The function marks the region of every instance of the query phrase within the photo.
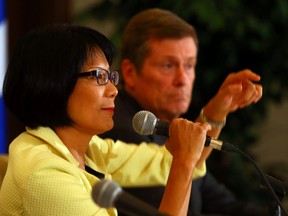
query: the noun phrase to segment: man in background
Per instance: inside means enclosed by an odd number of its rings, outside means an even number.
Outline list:
[[[116,106],[114,117],[115,121],[114,129],[100,136],[141,144],[143,141],[156,143],[160,145],[164,144],[166,137],[157,135],[149,135],[145,136],[137,134],[132,128],[132,118],[139,110],[147,110],[163,121],[169,122],[187,112],[192,99],[192,94],[195,77],[195,69],[197,61],[198,40],[195,28],[171,12],[159,9],[149,9],[139,13],[132,18],[126,27],[123,36],[121,52],[121,69],[124,87],[120,90],[115,102]],[[217,138],[225,124],[226,118],[228,114],[258,101],[262,95],[262,86],[256,83],[261,79],[258,75],[249,70],[245,70],[229,74],[214,97],[204,106],[195,122],[209,122],[213,129],[207,133],[210,137]],[[215,178],[208,171],[205,177],[193,180],[193,187],[189,207],[189,215],[209,214],[228,215],[268,215],[263,210],[255,206],[238,201],[235,197],[226,187],[215,180]],[[154,185],[148,188],[125,188],[128,192],[154,206],[158,208],[165,186]],[[207,159],[213,148],[207,147],[202,154],[202,162]]]

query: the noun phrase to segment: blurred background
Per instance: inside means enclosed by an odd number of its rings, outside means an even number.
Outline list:
[[[196,67],[197,79],[191,106],[188,113],[184,117],[194,119],[199,113],[202,106],[213,96],[228,73],[248,68],[261,75],[263,88],[263,97],[259,103],[234,113],[228,117],[227,122],[220,139],[227,141],[252,156],[258,166],[266,173],[275,177],[284,183],[287,192],[288,178],[288,38],[288,0],[256,0],[252,1],[244,0],[223,0],[219,1],[207,0],[183,0],[179,1],[169,0],[63,0],[27,0],[23,1],[13,0],[0,0],[0,75],[1,89],[0,94],[2,98],[2,81],[9,58],[18,39],[24,34],[32,29],[47,25],[59,23],[73,23],[88,26],[99,30],[112,40],[117,49],[120,45],[121,33],[130,17],[143,9],[155,7],[163,8],[173,11],[196,28],[200,42],[197,69]],[[207,163],[216,177],[230,188],[241,199],[257,202],[264,205],[270,197],[269,193],[260,187],[261,178],[251,162],[239,154],[218,152],[214,151]],[[2,101],[0,101],[0,139],[0,153],[7,153],[9,144],[18,134],[24,130],[24,125],[6,110]],[[118,59],[115,60],[114,68],[118,68]],[[286,198],[283,202],[287,209],[288,204]]]

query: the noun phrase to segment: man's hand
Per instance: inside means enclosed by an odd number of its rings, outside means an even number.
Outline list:
[[[233,112],[240,108],[243,108],[251,104],[259,101],[262,96],[262,85],[255,83],[260,81],[260,76],[248,69],[247,69],[234,73],[230,73],[222,84],[217,93],[209,102],[204,109],[205,110],[204,114],[210,119],[217,121],[223,121],[230,112]]]

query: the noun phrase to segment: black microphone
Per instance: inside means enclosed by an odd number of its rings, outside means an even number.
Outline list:
[[[155,134],[164,136],[169,137],[169,128],[170,124],[159,119],[152,113],[148,111],[144,110],[137,112],[134,116],[132,121],[132,125],[135,131],[141,135],[148,135]],[[214,139],[209,136],[207,136],[205,142],[205,146],[207,147],[209,146],[216,150],[230,152],[234,152],[236,147],[226,142],[224,142],[220,140]]]
[[[120,212],[124,213],[130,216],[168,216],[168,214],[162,213],[152,206],[144,202],[128,193],[123,191],[123,189],[113,181],[105,179],[107,180],[102,180],[94,185],[92,189],[92,198],[95,203],[101,207],[106,208],[110,208],[114,207]]]

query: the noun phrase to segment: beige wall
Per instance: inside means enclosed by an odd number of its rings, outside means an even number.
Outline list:
[[[274,104],[270,103],[268,107],[269,107],[268,117],[265,121],[262,126],[259,126],[260,138],[256,145],[253,145],[253,148],[251,148],[251,152],[255,153],[258,163],[262,166],[266,166],[272,163],[285,163],[288,167],[288,99],[281,104]]]

